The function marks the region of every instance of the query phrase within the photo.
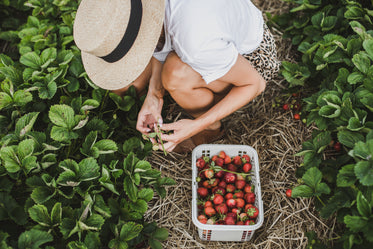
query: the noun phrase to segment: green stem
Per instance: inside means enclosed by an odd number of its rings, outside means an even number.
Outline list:
[[[105,95],[101,103],[101,106],[99,112],[99,118],[102,119],[103,112],[102,112],[105,105],[105,103],[109,92],[108,89],[105,93]]]
[[[324,203],[319,196],[316,196],[317,198],[324,207],[325,205]]]
[[[223,171],[239,175],[246,176],[251,176],[251,174],[249,173],[241,173],[228,170],[223,168],[219,166],[211,166],[210,168],[214,170],[215,172],[217,168],[219,171]],[[203,170],[204,171],[207,169]]]

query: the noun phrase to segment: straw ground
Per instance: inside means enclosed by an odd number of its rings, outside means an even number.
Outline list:
[[[153,153],[148,159],[154,167],[161,170],[163,174],[176,180],[176,185],[168,188],[168,196],[163,199],[156,197],[150,205],[149,210],[146,215],[146,219],[156,221],[158,225],[169,230],[170,235],[167,241],[163,243],[164,248],[230,248],[261,248],[265,249],[284,248],[306,248],[307,242],[306,231],[315,231],[323,241],[329,241],[338,236],[332,232],[335,225],[335,219],[321,220],[315,210],[311,199],[287,198],[285,194],[286,189],[298,184],[294,172],[302,162],[302,158],[293,156],[301,149],[301,143],[310,138],[313,127],[306,127],[301,121],[293,119],[291,111],[285,112],[279,107],[272,107],[273,100],[277,97],[283,96],[288,84],[279,76],[268,84],[266,90],[251,103],[223,120],[226,136],[215,143],[224,144],[242,144],[249,145],[256,149],[259,155],[260,175],[264,208],[264,222],[261,228],[255,231],[253,238],[247,242],[207,242],[199,239],[198,232],[191,219],[191,198],[192,194],[191,183],[191,153],[183,154],[171,153],[166,156],[160,151]],[[293,61],[296,55],[289,41],[283,40],[281,31],[272,27],[271,31],[275,37],[280,60]],[[269,1],[252,1],[265,13],[278,14],[288,10],[288,5],[283,1],[277,0]],[[184,114],[176,104],[171,104],[168,108],[168,117],[172,120],[180,119]]]

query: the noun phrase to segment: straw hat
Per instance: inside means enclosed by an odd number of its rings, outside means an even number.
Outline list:
[[[165,3],[164,0],[82,0],[78,8],[75,19],[73,32],[75,43],[81,51],[82,60],[86,71],[91,80],[97,85],[102,88],[110,90],[114,90],[122,88],[126,86],[136,79],[143,71],[149,62],[156,46],[160,35],[163,24]]]

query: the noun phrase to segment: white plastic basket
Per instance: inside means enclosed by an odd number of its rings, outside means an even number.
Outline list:
[[[259,171],[259,165],[258,156],[256,150],[249,146],[245,145],[210,144],[202,144],[193,149],[192,156],[192,220],[194,224],[198,229],[199,236],[201,240],[210,241],[249,241],[252,237],[255,231],[262,226],[264,218],[263,204],[262,201]],[[197,201],[198,197],[197,193],[198,183],[195,181],[198,174],[198,170],[196,166],[196,161],[199,157],[204,156],[212,157],[213,155],[217,155],[220,151],[224,151],[228,156],[232,157],[237,155],[241,156],[245,154],[249,155],[251,159],[250,163],[252,164],[252,185],[255,185],[254,190],[256,197],[254,205],[259,209],[259,213],[255,225],[209,225],[199,222],[197,218],[198,214]]]

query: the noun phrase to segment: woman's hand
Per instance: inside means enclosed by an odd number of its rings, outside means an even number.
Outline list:
[[[173,131],[173,133],[168,135],[169,134],[162,134],[161,137],[162,141],[168,141],[164,143],[164,146],[165,150],[169,152],[173,150],[178,144],[187,139],[191,137],[197,133],[201,130],[198,126],[195,120],[186,119],[182,119],[178,121],[173,123],[163,124],[162,129],[162,130],[167,131]]]
[[[161,116],[161,112],[163,104],[163,98],[151,93],[148,93],[143,104],[138,116],[136,128],[139,131],[143,134],[146,134],[154,130],[156,125],[157,124],[161,126],[163,122],[163,120]]]

